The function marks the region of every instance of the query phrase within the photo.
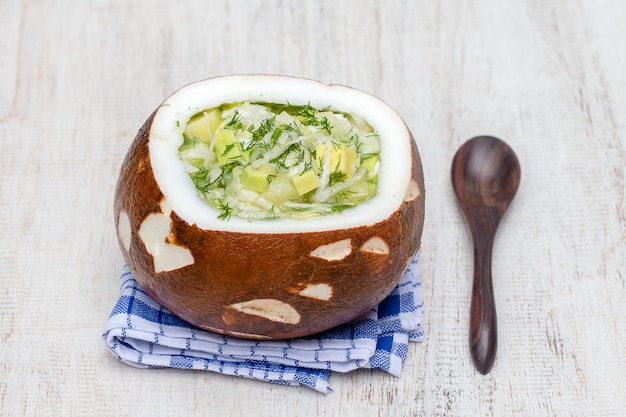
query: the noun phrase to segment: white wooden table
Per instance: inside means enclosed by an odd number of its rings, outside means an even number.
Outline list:
[[[626,3],[620,0],[340,1],[280,1],[0,0],[0,414],[10,416],[170,416],[177,415],[244,416],[624,416],[626,412]],[[121,364],[106,351],[100,336],[119,291],[118,275],[123,263],[112,218],[112,198],[118,170],[131,139],[151,111],[177,87],[195,80],[230,73],[281,73],[350,85],[378,95],[398,110],[414,133],[425,166],[427,209],[422,251],[422,271],[426,302],[426,343],[413,344],[401,379],[378,372],[360,371],[330,378],[335,392],[325,396],[306,388],[284,387],[209,373],[174,370],[140,370]],[[473,369],[468,350],[468,319],[472,262],[471,241],[450,185],[449,172],[453,152],[466,140],[481,133],[501,137],[515,149],[522,165],[522,185],[499,232],[494,255],[494,276],[500,335],[498,357],[491,373],[483,377]]]

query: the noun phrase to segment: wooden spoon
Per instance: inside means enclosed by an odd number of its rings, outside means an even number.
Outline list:
[[[491,261],[493,244],[497,228],[504,214],[515,195],[520,182],[521,172],[518,160],[512,149],[504,142],[496,138],[488,136],[480,136],[469,140],[457,151],[452,164],[452,183],[473,238],[474,250],[474,270],[470,317],[470,349],[475,366],[482,375],[486,374],[491,370],[497,350],[497,328],[496,309],[493,291]]]

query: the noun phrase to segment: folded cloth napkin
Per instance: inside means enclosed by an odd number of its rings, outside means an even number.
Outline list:
[[[103,338],[110,352],[123,362],[136,367],[147,368],[168,367],[211,371],[286,385],[304,385],[321,392],[330,392],[329,379],[332,371],[346,372],[359,368],[378,368],[399,377],[406,358],[409,341],[422,342],[424,337],[422,326],[423,303],[417,256],[403,276],[399,284],[386,299],[366,315],[351,322],[308,337],[284,340],[259,341],[236,338],[206,331],[186,323],[158,304],[143,291],[126,266],[121,276],[121,295],[108,320]]]

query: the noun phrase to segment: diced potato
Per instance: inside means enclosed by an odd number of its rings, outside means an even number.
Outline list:
[[[185,136],[189,138],[193,138],[195,137],[207,143],[211,141],[213,135],[208,121],[204,114],[191,119],[187,124],[184,133]]]
[[[301,196],[319,187],[320,183],[319,178],[313,170],[307,170],[300,174],[292,177],[293,183],[299,195]]]
[[[206,118],[208,119],[211,130],[213,133],[217,132],[217,131],[219,127],[222,122],[221,117],[221,113],[218,109],[213,109],[207,113],[206,112],[204,113]]]
[[[354,174],[355,170],[354,164],[357,158],[357,153],[351,148],[341,143],[339,146],[332,146],[331,153],[330,168],[331,172],[339,172],[343,174],[341,177],[335,179],[345,179],[349,178]],[[317,166],[322,166],[324,162],[323,160],[326,154],[326,144],[322,143],[316,147],[316,152]]]

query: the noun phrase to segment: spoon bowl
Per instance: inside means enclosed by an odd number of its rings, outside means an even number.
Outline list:
[[[491,264],[492,250],[497,228],[507,209],[516,194],[521,178],[521,170],[519,162],[513,150],[502,140],[488,136],[481,136],[471,139],[461,146],[454,157],[452,165],[452,184],[472,235],[474,247],[474,272],[470,313],[470,349],[475,366],[480,373],[485,374],[489,372],[494,362],[497,348],[497,330],[496,309],[493,291]]]
[[[453,169],[453,183],[455,191],[460,201],[477,206],[492,207],[510,203],[519,185],[521,175],[520,166],[515,154],[507,144],[499,139],[487,136],[482,136],[471,139],[458,150],[454,160]]]

